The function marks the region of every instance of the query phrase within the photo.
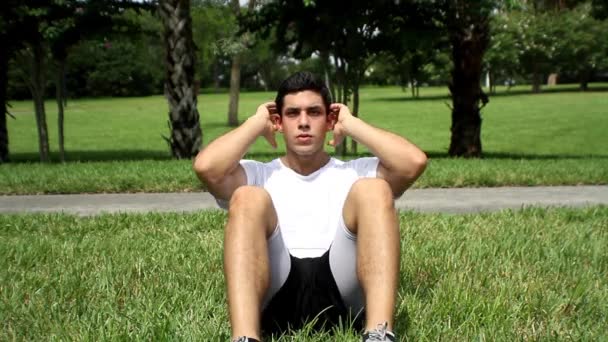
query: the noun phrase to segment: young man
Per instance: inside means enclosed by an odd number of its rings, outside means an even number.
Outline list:
[[[364,341],[396,341],[392,331],[399,275],[400,235],[394,202],[419,176],[426,167],[426,155],[417,147],[402,137],[374,127],[353,116],[345,105],[331,102],[329,90],[321,80],[308,72],[299,72],[289,77],[281,84],[275,101],[260,105],[255,114],[238,127],[210,143],[194,160],[194,170],[222,206],[229,210],[224,243],[224,264],[230,320],[234,341],[259,341],[262,331],[271,332],[300,328],[303,322],[317,318],[317,325],[328,326],[365,316]],[[332,147],[340,143],[348,135],[368,148],[376,156],[344,162],[330,157],[324,149],[327,131],[333,131]],[[267,163],[241,159],[258,136],[263,136],[276,149],[275,132],[283,133],[286,146],[286,155]]]

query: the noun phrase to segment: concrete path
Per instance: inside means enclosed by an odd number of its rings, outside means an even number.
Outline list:
[[[508,208],[517,209],[527,206],[561,206],[578,207],[601,204],[608,205],[608,186],[557,186],[553,187],[514,187],[439,189],[411,189],[395,202],[400,210],[413,210],[423,212],[467,213],[474,212],[494,211]],[[8,196],[0,196],[0,213],[47,212],[62,212],[80,215],[93,215],[101,213],[132,212],[188,212],[206,209],[218,208],[214,199],[207,193],[139,193],[135,194],[99,194]]]

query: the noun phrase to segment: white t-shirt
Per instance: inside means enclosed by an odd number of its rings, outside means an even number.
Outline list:
[[[342,212],[345,200],[354,182],[360,178],[376,178],[379,160],[375,157],[366,157],[345,162],[334,158],[330,159],[328,163],[314,173],[306,176],[299,174],[287,167],[278,159],[265,163],[249,160],[241,160],[241,164],[246,172],[248,185],[260,186],[267,190],[271,197],[277,213],[279,225],[285,244],[292,255],[299,257],[318,257],[328,250],[336,234],[336,229],[344,226]]]

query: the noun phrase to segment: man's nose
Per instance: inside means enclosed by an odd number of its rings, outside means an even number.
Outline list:
[[[309,126],[309,119],[308,114],[304,111],[302,111],[299,116],[298,118],[298,122],[299,126]]]

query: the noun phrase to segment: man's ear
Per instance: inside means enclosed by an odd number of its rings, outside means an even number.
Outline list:
[[[328,131],[333,130],[334,127],[337,121],[337,114],[333,112],[329,112],[327,116],[327,129]]]
[[[271,114],[270,117],[270,119],[274,126],[277,131],[282,132],[282,117],[278,114]]]

